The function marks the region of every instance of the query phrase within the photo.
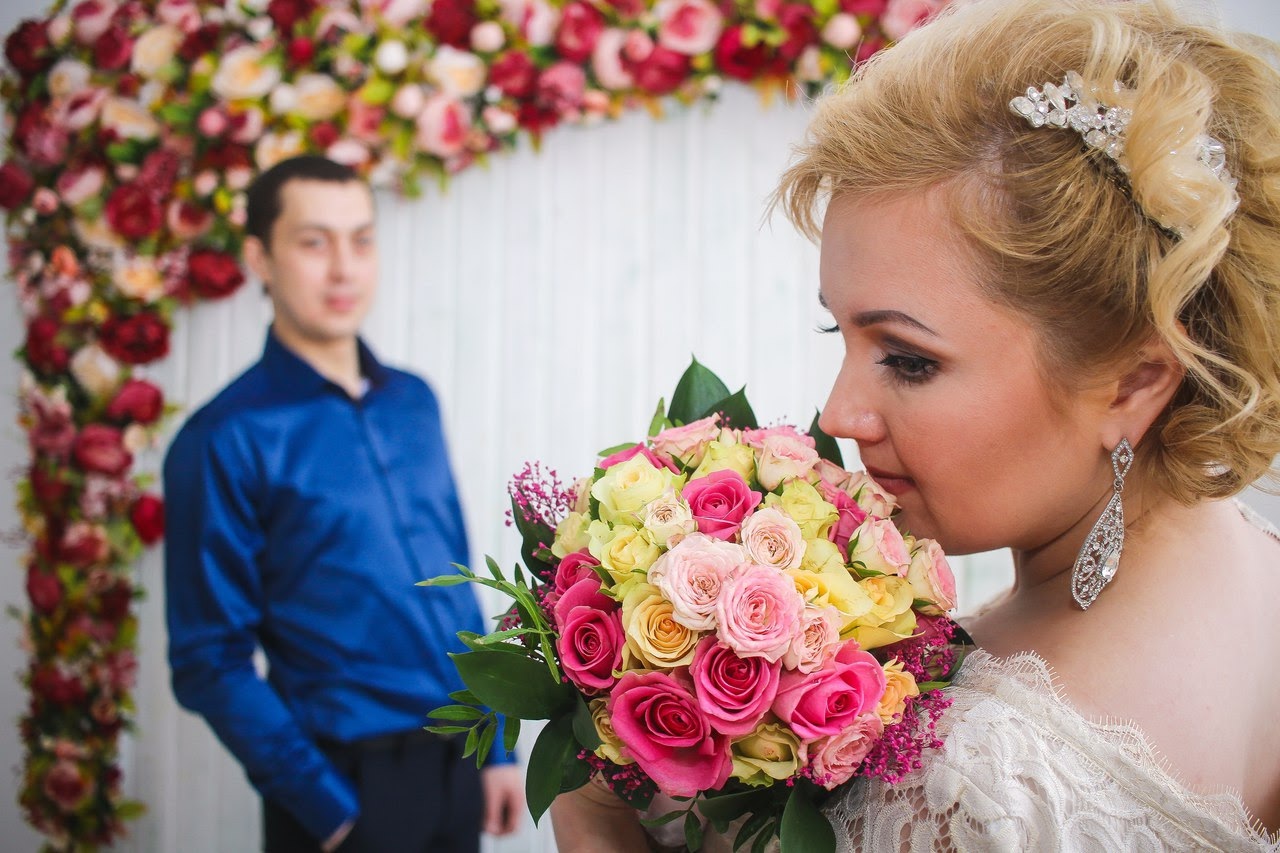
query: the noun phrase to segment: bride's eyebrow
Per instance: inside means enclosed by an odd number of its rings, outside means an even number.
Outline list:
[[[855,315],[852,319],[855,326],[861,328],[884,323],[895,323],[905,325],[938,338],[938,333],[910,315],[896,310],[870,310]]]

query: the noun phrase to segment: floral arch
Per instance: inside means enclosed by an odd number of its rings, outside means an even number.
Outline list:
[[[117,738],[132,720],[136,632],[134,565],[140,551],[163,535],[163,503],[132,470],[134,453],[152,444],[168,410],[162,391],[137,369],[166,356],[175,307],[229,295],[245,281],[238,262],[246,187],[258,171],[294,153],[318,152],[354,166],[376,184],[416,195],[425,179],[444,183],[448,176],[564,124],[590,124],[641,106],[660,116],[665,97],[688,104],[714,96],[726,79],[789,95],[844,81],[855,65],[942,8],[944,0],[349,0],[84,0],[57,3],[45,19],[24,21],[4,42],[9,69],[0,82],[10,129],[0,177],[0,204],[7,212],[10,264],[25,325],[19,417],[29,439],[30,465],[18,488],[19,509],[32,547],[23,563],[30,608],[21,616],[31,659],[22,679],[31,699],[20,725],[26,753],[20,802],[27,820],[58,849],[91,849],[114,841],[143,806],[121,798]]]

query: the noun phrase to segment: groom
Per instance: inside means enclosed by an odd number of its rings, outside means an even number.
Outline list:
[[[474,597],[466,586],[423,590],[413,584],[468,561],[467,542],[434,394],[420,378],[380,364],[356,334],[377,289],[377,260],[372,192],[352,169],[309,155],[284,161],[263,173],[248,190],[245,262],[270,295],[275,313],[261,360],[187,421],[166,455],[164,478],[169,514],[165,555],[172,686],[180,704],[202,715],[241,764],[263,799],[265,850],[275,851],[476,851],[480,827],[499,836],[515,830],[523,803],[520,773],[505,755],[478,774],[473,759],[461,757],[462,742],[422,731],[426,714],[463,686],[445,653],[463,650],[454,632],[484,630]],[[257,647],[265,653],[268,676],[261,678],[252,659]]]

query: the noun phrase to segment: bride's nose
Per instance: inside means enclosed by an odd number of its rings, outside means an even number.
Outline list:
[[[819,426],[829,435],[852,439],[861,446],[871,445],[884,439],[887,433],[884,420],[875,403],[874,389],[866,377],[857,377],[847,362],[841,369],[821,415]]]

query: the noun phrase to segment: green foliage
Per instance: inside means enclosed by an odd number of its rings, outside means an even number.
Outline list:
[[[783,813],[779,835],[780,839],[781,853],[834,853],[836,840],[834,831],[829,821],[814,804],[813,797],[816,787],[807,782],[799,781],[792,789]]]
[[[812,422],[808,429],[808,433],[815,441],[815,448],[820,458],[825,459],[843,468],[844,464],[842,453],[835,439],[823,431],[819,424],[821,413],[816,411]]]
[[[705,415],[714,405],[730,396],[730,392],[717,375],[699,363],[695,357],[680,379],[672,396],[667,416],[674,424],[687,424]]]

